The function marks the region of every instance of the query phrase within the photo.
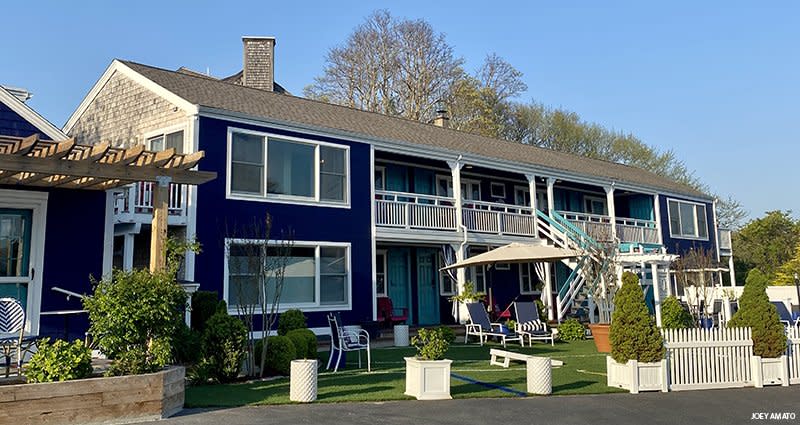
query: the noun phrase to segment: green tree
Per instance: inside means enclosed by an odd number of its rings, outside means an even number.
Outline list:
[[[800,244],[798,244],[795,250],[795,253],[793,257],[785,263],[779,267],[772,282],[775,285],[785,286],[790,285],[794,285],[796,275],[800,275]]]
[[[744,290],[739,300],[739,309],[728,323],[727,327],[750,327],[752,332],[753,348],[753,353],[758,356],[769,358],[779,357],[786,351],[786,336],[775,306],[771,304],[766,293],[766,288],[768,281],[766,275],[756,268],[748,273]]]
[[[662,327],[665,329],[684,329],[694,327],[694,320],[691,314],[682,307],[678,299],[674,296],[669,296],[661,303]]]
[[[732,242],[736,265],[737,279],[741,279],[750,269],[758,269],[766,275],[769,280],[774,276],[779,267],[791,259],[795,249],[800,243],[800,223],[792,218],[789,211],[769,211],[762,217],[750,221],[743,227],[732,235]]]
[[[619,363],[625,363],[630,360],[636,360],[640,362],[657,362],[664,358],[665,351],[662,337],[655,323],[654,319],[650,316],[644,300],[644,295],[637,276],[630,272],[625,272],[622,277],[622,285],[616,293],[614,300],[615,304],[610,330],[611,354],[613,359]]]

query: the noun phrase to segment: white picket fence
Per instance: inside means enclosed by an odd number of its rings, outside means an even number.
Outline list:
[[[662,330],[664,336],[667,355],[669,389],[676,390],[708,389],[752,386],[751,361],[753,350],[750,328],[720,328],[718,329],[680,329]]]
[[[787,355],[789,366],[789,380],[791,385],[800,384],[800,327],[794,327],[789,330],[788,336],[789,340],[789,347],[787,351]]]

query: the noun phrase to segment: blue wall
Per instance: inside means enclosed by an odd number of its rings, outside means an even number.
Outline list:
[[[697,202],[673,196],[659,195],[662,233],[663,237],[663,244],[669,253],[680,255],[693,248],[697,249],[701,248],[712,251],[714,258],[716,258],[716,250],[717,230],[713,218],[713,204],[709,202],[704,203],[706,212],[709,236],[708,240],[701,240],[674,238],[670,235],[670,227],[667,198],[692,202]]]
[[[42,131],[24,119],[2,102],[0,102],[0,135],[19,137],[26,137],[39,132],[42,140],[49,140],[49,137],[45,135]]]
[[[372,319],[372,258],[371,239],[370,152],[369,145],[344,141],[329,137],[312,136],[265,127],[244,124],[203,117],[200,121],[200,133],[199,148],[207,153],[200,165],[201,170],[218,172],[218,178],[198,187],[197,239],[202,243],[202,252],[196,257],[195,280],[201,285],[201,289],[217,291],[222,299],[224,271],[224,237],[240,236],[232,229],[245,227],[257,220],[262,221],[267,212],[273,217],[273,237],[278,238],[281,230],[292,230],[296,241],[351,242],[352,311],[342,311],[342,317],[344,324],[353,324]],[[350,145],[350,189],[351,205],[349,209],[226,199],[225,191],[227,132],[229,126],[346,145]],[[311,327],[326,326],[325,312],[311,312],[306,314]]]

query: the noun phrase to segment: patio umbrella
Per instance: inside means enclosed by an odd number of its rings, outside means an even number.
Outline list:
[[[441,270],[445,270],[482,265],[492,265],[498,263],[520,263],[543,262],[552,262],[572,258],[576,258],[580,256],[579,252],[573,250],[558,248],[546,245],[536,245],[521,243],[512,243],[474,256],[442,268]]]

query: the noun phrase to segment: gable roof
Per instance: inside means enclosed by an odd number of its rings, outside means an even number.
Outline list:
[[[532,173],[535,169],[554,170],[568,174],[602,179],[611,182],[627,183],[634,186],[650,188],[709,200],[709,196],[687,185],[639,168],[528,145],[472,134],[419,122],[293,96],[261,90],[213,79],[163,69],[128,61],[121,61],[124,65],[178,97],[196,106],[226,111],[262,119],[279,121],[314,128],[328,129],[340,133],[401,144],[410,144],[483,158],[488,158],[522,166],[530,166]]]
[[[58,141],[62,141],[68,138],[64,133],[19,99],[19,97],[4,87],[0,85],[0,102],[4,104],[10,109],[48,137],[53,140]]]

